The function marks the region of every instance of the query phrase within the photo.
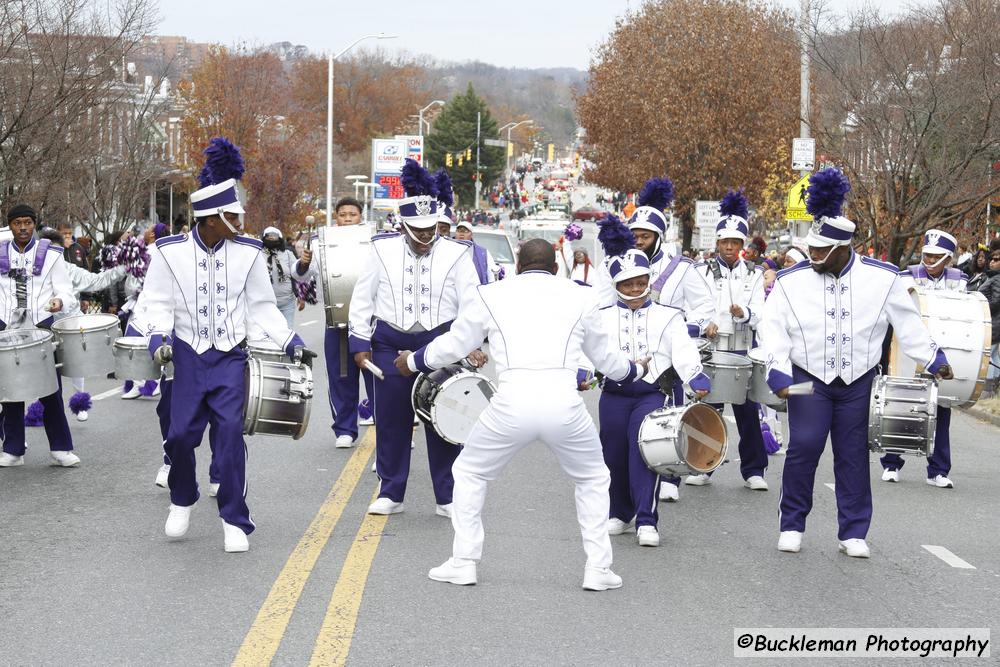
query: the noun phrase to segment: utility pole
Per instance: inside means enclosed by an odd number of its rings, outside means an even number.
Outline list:
[[[475,209],[480,209],[480,197],[482,186],[480,170],[480,143],[481,121],[481,112],[477,112],[477,124],[476,147],[476,169],[475,192]]]
[[[802,0],[801,6],[800,53],[800,137],[805,138],[811,137],[809,118],[810,114],[810,63],[809,36],[811,5],[810,0]],[[803,171],[800,175],[804,176],[807,172]]]

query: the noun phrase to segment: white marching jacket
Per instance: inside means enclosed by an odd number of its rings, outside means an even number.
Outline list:
[[[369,350],[375,320],[382,320],[402,330],[431,330],[457,318],[461,297],[481,284],[473,263],[471,244],[440,236],[427,255],[417,256],[410,249],[406,236],[394,233],[373,237],[369,259],[362,270],[353,290],[349,313],[350,347],[352,353]]]
[[[740,259],[732,269],[717,257],[697,265],[698,272],[703,275],[711,290],[714,307],[714,320],[721,334],[729,334],[730,346],[717,349],[744,351],[753,348],[753,331],[758,328],[762,316],[765,301],[763,269]],[[745,313],[741,319],[731,315],[730,310],[731,305],[739,305]],[[719,274],[718,280],[715,276],[717,270]]]
[[[895,266],[852,253],[851,259],[839,277],[817,273],[808,262],[801,262],[780,272],[765,305],[759,329],[762,347],[766,356],[769,384],[774,388],[791,384],[792,363],[828,384],[839,377],[849,385],[879,363],[888,326],[892,325],[904,353],[920,364],[930,366],[939,351],[928,332]]]
[[[40,258],[41,269],[38,275],[34,275],[36,255],[40,245],[39,240],[33,237],[27,245],[23,253],[19,251],[16,244],[12,240],[2,242],[7,245],[6,253],[9,263],[9,269],[0,276],[0,321],[3,327],[12,323],[14,312],[18,308],[17,289],[17,281],[10,272],[24,271],[26,277],[25,286],[27,310],[31,323],[37,325],[53,317],[53,313],[48,312],[49,301],[54,298],[60,299],[63,304],[62,312],[69,313],[78,308],[78,302],[74,294],[67,270],[61,247],[51,245],[46,242],[42,246],[47,248],[44,259]]]
[[[602,318],[590,289],[543,271],[530,271],[468,291],[464,299],[460,312],[450,331],[439,336],[409,359],[411,369],[426,372],[458,361],[480,346],[485,338],[489,338],[490,351],[501,380],[506,372],[514,370],[541,371],[567,371],[566,388],[574,387],[578,360],[583,354],[602,372],[615,381],[626,382],[636,378],[636,366],[627,354],[618,349]]]
[[[65,267],[71,283],[73,294],[78,297],[80,293],[89,292],[96,292],[105,290],[126,277],[125,266],[117,266],[98,273],[94,273],[71,263],[65,262]],[[83,314],[78,304],[72,311],[67,311],[65,307],[62,312],[55,315],[57,320],[67,316]]]
[[[220,241],[214,248],[209,248],[200,240],[197,227],[191,233],[160,238],[150,250],[151,260],[135,310],[136,329],[145,336],[170,336],[188,343],[199,355],[213,347],[224,352],[231,350],[247,338],[246,320],[251,320],[287,352],[295,336],[277,307],[259,241],[246,237]]]
[[[615,305],[602,308],[600,312],[605,328],[614,339],[617,333],[617,347],[634,361],[651,355],[648,374],[642,380],[653,385],[663,372],[674,366],[680,380],[687,383],[703,371],[699,352],[693,339],[689,336],[682,312],[675,308],[650,301],[634,311],[620,301]]]
[[[694,261],[682,256],[674,258],[666,255],[661,249],[650,262],[650,287],[654,290],[653,299],[659,303],[676,308],[682,311],[687,322],[691,327],[691,333],[701,335],[712,321],[715,314],[715,308],[708,283],[695,269]],[[618,300],[605,258],[596,268],[596,274],[591,279],[597,292],[600,306],[613,306]],[[657,294],[654,285],[666,272],[666,279]]]

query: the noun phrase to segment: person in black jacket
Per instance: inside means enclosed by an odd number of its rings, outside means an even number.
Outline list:
[[[979,292],[983,293],[989,303],[992,320],[992,350],[986,388],[983,397],[994,396],[997,392],[997,386],[1000,379],[1000,351],[997,346],[1000,341],[1000,243],[994,242],[991,246],[991,251],[989,257],[988,268],[984,273],[987,277],[978,288]]]

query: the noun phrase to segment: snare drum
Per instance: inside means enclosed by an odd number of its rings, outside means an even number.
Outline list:
[[[120,331],[120,323],[117,316],[106,314],[91,314],[66,317],[55,322],[52,326],[52,331],[56,339],[61,365],[60,373],[65,377],[105,377],[116,369],[113,350],[114,342]],[[153,377],[160,377],[158,372]]]
[[[705,403],[721,404],[744,404],[747,400],[753,366],[752,362],[745,356],[724,352],[714,352],[709,361],[703,363],[703,370],[711,379],[711,392],[702,399]]]
[[[638,440],[639,451],[648,468],[661,475],[705,474],[714,471],[725,459],[727,448],[727,428],[725,422],[716,410],[703,403],[695,403],[680,407],[665,407],[649,413],[640,425]]]
[[[458,445],[464,443],[481,413],[487,408],[496,388],[489,378],[482,374],[454,363],[427,374],[420,373],[414,383],[411,396],[414,412],[426,424],[430,426],[448,443]]]
[[[50,332],[38,329],[18,329],[12,330],[0,331],[0,402],[29,402],[55,393],[59,389],[53,350],[53,336]]]
[[[765,354],[761,348],[754,348],[748,352],[748,357],[753,366],[748,397],[751,401],[768,406],[777,411],[785,411],[787,407],[786,401],[780,398],[772,392],[766,381],[767,374]]]
[[[955,376],[953,379],[938,381],[938,402],[944,407],[972,405],[978,400],[984,388],[990,358],[992,323],[988,302],[980,292],[955,292],[943,290],[931,290],[918,287],[910,290],[925,325],[932,338],[944,352]],[[916,377],[923,368],[903,354],[894,335],[890,352],[889,375]]]
[[[290,437],[297,440],[305,434],[309,421],[313,391],[312,371],[307,365],[273,362],[251,357],[247,361],[245,385],[244,424],[243,431],[245,435],[266,434]]]
[[[933,453],[934,447],[938,396],[936,382],[930,379],[878,375],[872,385],[869,413],[868,442],[870,450],[879,453],[887,452],[930,457]]]
[[[149,339],[145,337],[118,337],[113,343],[114,371],[116,378],[124,380],[135,379],[154,379],[161,378],[164,374],[164,367],[156,363],[152,358],[149,352]],[[172,377],[172,365],[168,364],[166,375]]]
[[[269,340],[254,340],[247,343],[247,351],[251,357],[266,361],[281,363],[286,363],[290,361],[287,354],[275,343]]]

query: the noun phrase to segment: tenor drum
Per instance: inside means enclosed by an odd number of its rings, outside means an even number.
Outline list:
[[[954,379],[938,381],[938,402],[945,407],[964,407],[976,403],[984,389],[991,348],[991,317],[988,302],[980,292],[955,292],[943,290],[930,290],[918,287],[910,290],[924,323],[933,339],[945,353],[955,375]],[[890,376],[915,377],[925,368],[904,355],[894,335],[890,351],[889,372]]]
[[[0,331],[0,402],[26,402],[50,395],[59,390],[53,348],[53,336],[50,332],[38,329],[19,329]]]
[[[321,271],[321,280],[324,298],[324,308],[327,326],[343,328],[347,326],[349,321],[349,310],[352,293],[364,263],[368,260],[371,241],[371,231],[367,223],[358,225],[321,227],[318,231],[318,252]]]
[[[716,410],[703,403],[695,403],[680,407],[666,407],[655,410],[646,416],[640,426],[638,438],[638,445],[641,456],[649,469],[663,475],[703,474],[714,471],[725,459],[727,448],[727,428],[724,420]]]
[[[749,400],[772,408],[778,411],[785,411],[787,407],[786,401],[780,398],[772,392],[766,381],[767,376],[766,361],[762,348],[754,348],[748,352],[748,357],[753,366],[748,394]]]
[[[497,388],[489,378],[482,374],[454,363],[427,374],[419,374],[413,386],[411,400],[415,414],[426,424],[432,427],[446,442],[457,445],[464,443],[481,413],[485,410]]]
[[[120,323],[117,316],[106,314],[91,314],[66,317],[55,322],[52,326],[52,331],[56,339],[61,365],[60,373],[65,377],[104,377],[115,370],[113,347],[119,332]]]
[[[297,440],[305,434],[309,421],[313,391],[312,370],[306,365],[273,362],[251,357],[247,361],[245,386],[244,423],[243,433],[247,435],[266,434],[290,437]]]
[[[870,451],[913,455],[929,457],[933,454],[937,419],[938,389],[934,379],[899,377],[878,375],[873,382],[869,410],[868,442]]]
[[[753,364],[746,356],[723,352],[714,352],[709,361],[703,363],[704,372],[711,378],[711,392],[702,399],[705,403],[715,403],[744,404],[747,400],[752,372]]]
[[[289,360],[288,355],[275,343],[269,340],[253,340],[248,342],[247,351],[252,358],[279,363],[287,363]]]
[[[118,337],[114,342],[112,351],[114,359],[114,371],[116,378],[124,380],[133,379],[157,379],[165,374],[170,379],[173,375],[172,364],[168,364],[164,367],[154,361],[149,353],[149,339],[145,337]]]

